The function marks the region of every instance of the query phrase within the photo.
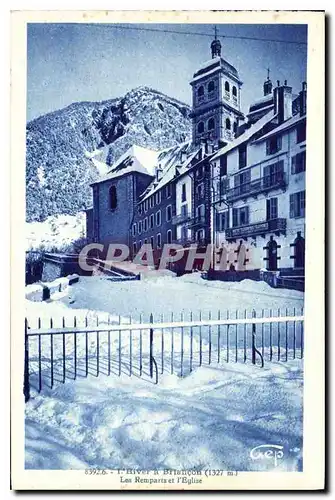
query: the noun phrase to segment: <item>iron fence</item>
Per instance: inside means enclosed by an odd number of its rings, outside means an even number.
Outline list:
[[[304,320],[303,309],[292,308],[283,310],[239,311],[219,312],[214,316],[212,312],[187,313],[165,315],[134,318],[108,317],[104,319],[97,317],[94,325],[85,318],[74,317],[70,324],[65,318],[47,321],[37,318],[37,324],[31,325],[25,320],[24,392],[26,401],[29,400],[31,389],[41,391],[43,387],[53,388],[56,383],[62,383],[91,375],[98,376],[103,374],[120,376],[125,373],[131,376],[146,378],[150,382],[158,383],[159,376],[165,373],[175,374],[181,377],[188,375],[198,366],[236,362],[250,362],[261,367],[268,361],[286,361],[297,358],[303,358],[304,346],[303,324]]]

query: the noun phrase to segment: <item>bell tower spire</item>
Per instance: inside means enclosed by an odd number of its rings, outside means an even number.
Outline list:
[[[215,39],[213,40],[211,44],[211,48],[212,58],[219,57],[221,57],[221,43],[219,39],[218,41],[217,34],[217,28],[215,25],[214,31],[215,35]]]

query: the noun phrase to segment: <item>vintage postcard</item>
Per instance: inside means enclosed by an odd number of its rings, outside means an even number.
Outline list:
[[[12,133],[12,299],[11,365],[12,485],[14,490],[83,489],[130,490],[312,490],[324,488],[324,187],[324,12],[178,12],[20,11],[12,13]]]

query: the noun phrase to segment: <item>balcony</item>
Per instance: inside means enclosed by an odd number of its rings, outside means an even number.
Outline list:
[[[188,223],[188,227],[192,227],[203,226],[206,224],[206,220],[205,215],[198,215],[193,217],[192,217]]]
[[[261,193],[265,193],[274,189],[286,189],[286,179],[285,172],[281,171],[268,175],[264,176],[260,178],[252,180],[228,190],[226,194],[226,200],[229,202],[235,201],[239,199],[246,198],[249,196],[256,196]]]
[[[190,221],[192,217],[191,213],[187,213],[183,214],[180,214],[173,216],[172,220],[172,224],[176,225],[185,223]]]
[[[264,235],[271,232],[278,233],[285,233],[286,229],[286,218],[279,218],[243,226],[226,229],[226,240],[232,240],[240,238],[253,237],[260,235]]]

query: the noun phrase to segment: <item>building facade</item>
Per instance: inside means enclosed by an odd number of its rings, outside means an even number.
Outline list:
[[[246,269],[264,269],[271,270],[304,269],[305,205],[306,131],[306,88],[305,83],[300,94],[300,105],[298,114],[292,115],[292,90],[285,82],[283,86],[277,85],[274,91],[272,108],[257,121],[234,142],[222,149],[213,157],[212,166],[213,188],[213,208],[212,221],[214,228],[214,243],[219,248],[223,246],[229,248],[230,243],[239,243],[248,249],[246,257]]]

